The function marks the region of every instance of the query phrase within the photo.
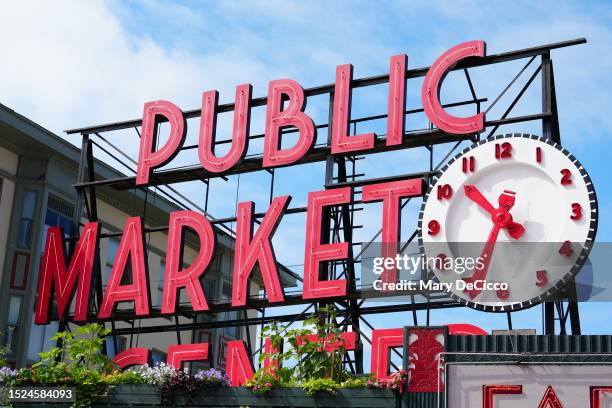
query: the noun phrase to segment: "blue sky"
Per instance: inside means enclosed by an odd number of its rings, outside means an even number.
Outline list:
[[[410,67],[428,66],[444,50],[464,40],[485,39],[489,54],[586,36],[588,44],[553,52],[562,141],[585,165],[597,188],[600,210],[598,241],[604,242],[612,239],[612,183],[608,181],[612,122],[610,90],[612,66],[612,7],[609,2],[514,1],[510,2],[446,1],[335,2],[243,1],[205,2],[119,1],[99,2],[61,1],[50,3],[3,3],[0,7],[0,36],[3,40],[3,57],[0,72],[0,101],[60,135],[63,129],[140,117],[144,101],[167,98],[187,110],[198,106],[202,90],[219,89],[221,102],[232,100],[234,86],[248,81],[254,85],[254,96],[265,95],[268,80],[289,77],[308,87],[333,82],[335,66],[349,62],[355,66],[355,77],[386,73],[390,55],[408,53]],[[505,316],[456,309],[432,314],[432,323],[471,322],[488,329],[505,328]],[[477,88],[491,100],[521,67],[521,62],[473,74]],[[583,333],[610,333],[606,304],[581,305]],[[294,206],[301,204],[308,190],[320,189],[320,179],[306,180],[297,170],[280,177],[279,190],[295,194]],[[355,114],[384,113],[387,105],[384,91],[355,95]],[[405,158],[423,159],[423,152],[415,151],[384,164],[373,161],[366,164],[369,175],[387,171],[409,173]],[[264,206],[266,194],[260,191],[257,178],[242,180],[241,199],[251,199]],[[515,315],[514,327],[542,328],[536,308]],[[444,95],[449,101],[465,91],[463,83],[450,77]],[[297,263],[301,254],[278,242],[288,264]],[[408,88],[408,107],[419,107],[417,83]],[[537,92],[532,92],[516,112],[537,107]],[[314,103],[310,111],[317,120],[325,117],[326,105]],[[298,234],[300,229],[299,220],[278,230]],[[380,317],[377,327],[393,327],[398,321]],[[234,181],[218,186],[228,196],[235,188]],[[123,141],[125,150],[135,154],[136,142]],[[183,191],[194,196],[198,193],[186,186]],[[219,200],[219,213],[228,204]],[[299,177],[301,188],[295,189],[295,177]]]

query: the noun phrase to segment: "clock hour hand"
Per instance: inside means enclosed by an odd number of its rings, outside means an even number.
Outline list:
[[[513,222],[506,228],[508,233],[513,239],[518,240],[524,234],[525,230],[525,228],[520,224],[516,222]]]
[[[511,216],[509,212],[513,207],[515,203],[515,194],[513,191],[506,190],[500,195],[498,200],[499,204],[499,210],[497,210],[500,224],[501,223],[501,227],[506,229],[509,235],[514,239],[518,240],[525,232],[525,228],[519,223],[513,221]]]
[[[490,214],[493,215],[496,210],[491,204],[478,189],[475,185],[464,185],[464,191],[465,195],[471,200],[477,204]]]
[[[507,190],[503,190],[505,191],[498,197],[499,209],[502,210],[502,208],[505,212],[509,212],[511,210],[515,203],[515,192]]]

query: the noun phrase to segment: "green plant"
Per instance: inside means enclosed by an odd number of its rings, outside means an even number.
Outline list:
[[[264,393],[275,387],[282,386],[299,386],[314,392],[318,390],[332,392],[340,387],[342,383],[352,378],[350,373],[343,369],[343,360],[347,352],[346,342],[342,332],[336,323],[337,312],[334,306],[319,308],[319,312],[306,319],[301,328],[289,330],[274,322],[262,329],[262,337],[269,339],[272,351],[266,354],[260,353],[260,366],[267,358],[269,363],[267,367],[261,367],[245,385],[250,388],[256,393]],[[347,387],[351,384],[354,388],[365,385],[365,380],[347,383]],[[286,340],[290,347],[287,351],[281,351]]]
[[[58,359],[63,363],[70,367],[78,366],[97,371],[110,371],[113,366],[112,362],[109,357],[101,353],[105,338],[112,330],[106,329],[100,324],[94,323],[78,327],[74,332],[66,331],[58,332],[49,340],[54,340],[62,344],[62,347],[54,347],[47,351],[38,353],[42,360],[32,366],[35,367],[46,365],[51,366],[57,363]]]
[[[128,384],[132,384],[136,385],[141,384],[148,384],[147,379],[142,376],[138,372],[130,370],[124,371],[115,371],[108,375],[103,378],[104,382],[109,385]]]
[[[340,384],[340,387],[343,388],[352,389],[365,388],[368,380],[368,378],[360,377],[352,377],[354,378],[349,378],[344,381]]]
[[[346,378],[348,373],[342,369],[342,360],[347,351],[345,341],[341,331],[336,322],[337,312],[335,306],[328,306],[320,309],[318,314],[313,315],[304,321],[305,327],[287,332],[289,342],[293,347],[298,363],[297,367],[300,377],[306,380],[313,379],[330,378],[335,381],[340,382]]]
[[[74,332],[64,331],[56,333],[51,339],[57,341],[62,347],[54,347],[45,352],[39,353],[41,361],[34,364],[31,370],[23,369],[19,371],[17,382],[21,385],[71,386],[76,388],[76,400],[72,407],[89,407],[94,401],[106,395],[109,386],[104,376],[112,372],[114,365],[110,359],[101,352],[105,338],[111,331],[95,323],[78,327]]]
[[[6,354],[8,350],[8,346],[4,346],[0,347],[0,367],[4,367],[7,365]],[[0,338],[3,334],[2,331],[1,333],[0,331]]]
[[[309,395],[313,395],[319,392],[335,393],[340,385],[334,380],[330,378],[313,378],[315,379],[310,379],[302,383],[301,385],[305,392]]]
[[[259,394],[264,394],[268,392],[273,388],[281,385],[281,383],[277,377],[269,373],[262,373],[254,376],[245,383],[245,387],[250,388],[254,393]]]
[[[408,372],[405,370],[401,370],[393,373],[386,379],[381,379],[371,378],[367,380],[366,385],[369,388],[374,388],[387,389],[398,390],[400,393],[403,392],[405,384],[407,383],[408,377]]]

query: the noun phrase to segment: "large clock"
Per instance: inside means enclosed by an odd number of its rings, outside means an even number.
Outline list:
[[[434,178],[424,198],[419,218],[419,242],[423,256],[435,281],[455,299],[477,309],[492,311],[516,310],[532,306],[553,295],[575,276],[586,259],[595,237],[597,222],[597,205],[595,191],[587,172],[577,159],[564,148],[544,138],[525,134],[508,134],[486,139],[468,147],[447,163]]]

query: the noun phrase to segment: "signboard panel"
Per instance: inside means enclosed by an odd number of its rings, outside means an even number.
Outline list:
[[[548,407],[552,408],[571,407],[582,407],[601,408],[612,407],[612,365],[565,364],[484,364],[447,364],[447,408],[454,408],[529,408]]]

